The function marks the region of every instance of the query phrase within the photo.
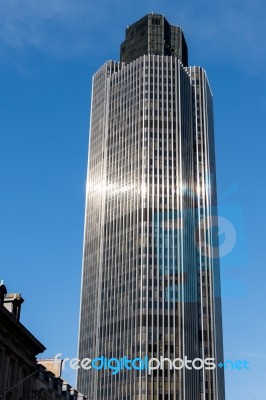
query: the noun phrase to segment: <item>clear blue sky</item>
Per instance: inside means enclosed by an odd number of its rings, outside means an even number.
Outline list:
[[[245,358],[251,362],[250,371],[228,371],[226,375],[227,400],[266,400],[266,330],[265,295],[266,291],[265,234],[265,161],[266,143],[265,117],[266,113],[265,62],[265,22],[266,6],[263,0],[205,0],[199,1],[141,0],[93,0],[1,0],[0,5],[0,197],[0,279],[4,279],[9,292],[21,292],[25,299],[21,321],[47,348],[46,357],[62,351],[64,357],[76,355],[77,341],[84,209],[91,80],[92,75],[107,59],[119,59],[119,46],[123,39],[126,26],[151,11],[162,13],[168,18],[169,22],[183,27],[189,48],[189,65],[200,65],[206,68],[214,96],[218,185],[221,210],[226,209],[240,233],[237,250],[231,259],[222,260],[223,308],[225,358],[240,359]],[[65,376],[74,384],[74,378],[68,370]]]

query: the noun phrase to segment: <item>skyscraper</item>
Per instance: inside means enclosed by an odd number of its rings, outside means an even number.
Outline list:
[[[79,346],[79,358],[122,358],[126,356],[130,359],[148,357],[187,360],[214,358],[216,363],[223,362],[219,260],[218,255],[215,168],[212,97],[205,71],[199,67],[188,67],[187,47],[181,28],[170,25],[162,15],[149,14],[126,29],[126,40],[121,45],[120,62],[108,61],[94,74],[92,95],[83,262]],[[99,370],[78,370],[78,388],[92,400],[160,400],[224,400],[224,379],[222,369],[198,368],[200,361],[191,368],[171,368],[168,361],[162,362],[163,367],[149,372],[145,369],[133,370],[122,366],[117,374],[104,367],[99,359]]]

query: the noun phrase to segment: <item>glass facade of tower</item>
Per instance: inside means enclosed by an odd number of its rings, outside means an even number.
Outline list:
[[[216,362],[223,361],[219,266],[217,235],[213,227],[217,226],[215,167],[212,104],[212,97],[205,72],[199,67],[185,67],[176,55],[144,54],[129,62],[107,62],[94,74],[92,99],[84,243],[79,346],[79,359],[101,357],[111,358],[162,357],[173,359],[215,358]],[[168,369],[166,361],[164,370],[155,370],[148,374],[146,370],[129,370],[125,368],[115,375],[107,369],[95,370],[79,369],[78,388],[92,400],[146,400],[150,399],[209,400],[224,400],[224,378],[221,370]]]

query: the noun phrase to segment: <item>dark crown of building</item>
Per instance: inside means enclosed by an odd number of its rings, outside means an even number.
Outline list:
[[[181,61],[184,66],[188,66],[188,52],[186,43],[182,29],[177,26],[170,25],[164,16],[159,14],[152,14],[147,15],[126,28],[126,40],[121,44],[120,51],[120,60],[127,63],[131,62],[141,56],[150,54],[153,55],[176,56]]]

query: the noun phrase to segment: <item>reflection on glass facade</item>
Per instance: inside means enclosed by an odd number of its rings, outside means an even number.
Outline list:
[[[96,73],[93,78],[84,244],[79,345],[79,359],[101,357],[110,358],[163,357],[173,359],[215,358],[217,362],[223,361],[220,287],[217,233],[213,227],[217,218],[212,98],[205,72],[201,67],[185,67],[177,47],[175,54],[170,55],[156,51],[141,55],[130,61],[126,59],[120,62],[108,61]],[[123,369],[114,375],[108,369],[94,370],[79,369],[78,388],[92,400],[160,400],[224,400],[224,379],[222,370],[168,369],[165,362],[165,368],[152,371]],[[159,15],[150,15],[157,25],[167,20]],[[185,45],[183,34],[178,46]],[[137,39],[134,45],[135,52],[138,45]],[[138,30],[138,21],[133,28]]]

